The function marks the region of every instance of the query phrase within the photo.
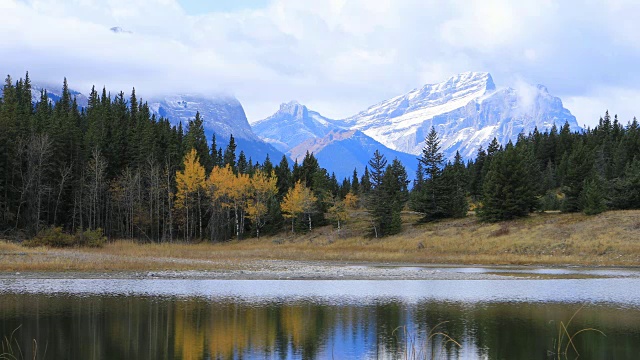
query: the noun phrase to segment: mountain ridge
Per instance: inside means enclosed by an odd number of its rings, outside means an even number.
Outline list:
[[[490,72],[464,72],[450,77],[446,80],[435,84],[428,84],[370,106],[354,115],[343,119],[329,119],[295,101],[283,104],[278,111],[269,117],[254,123],[253,128],[257,135],[267,142],[278,143],[279,149],[289,154],[302,152],[301,144],[306,144],[316,151],[322,151],[321,144],[335,144],[335,140],[322,139],[332,131],[342,131],[357,130],[390,150],[416,156],[420,155],[426,136],[432,127],[438,132],[445,157],[451,160],[457,151],[465,158],[473,158],[480,146],[486,147],[494,137],[503,144],[517,139],[518,134],[531,132],[536,128],[541,131],[548,130],[554,125],[561,127],[567,121],[572,131],[582,131],[575,118],[563,105],[561,99],[550,94],[544,85],[529,86],[519,89],[496,86]],[[298,111],[294,113],[287,112],[293,105]]]

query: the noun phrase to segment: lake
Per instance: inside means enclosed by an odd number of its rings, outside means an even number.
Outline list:
[[[574,338],[575,349],[562,337],[561,353],[568,349],[567,358],[574,359],[577,351],[582,359],[640,359],[640,276],[634,271],[580,273],[573,270],[541,269],[528,272],[545,276],[578,274],[577,278],[559,278],[494,280],[234,280],[154,279],[0,279],[0,337],[14,335],[13,352],[19,358],[17,342],[25,359],[31,359],[35,341],[39,359],[401,359],[558,359],[558,337],[562,321],[565,325],[576,314],[566,331],[571,334],[583,329],[593,328],[599,331],[585,331]],[[486,271],[482,269],[459,268],[460,273]]]

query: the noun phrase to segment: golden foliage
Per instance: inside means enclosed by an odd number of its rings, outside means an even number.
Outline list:
[[[311,212],[317,199],[309,188],[308,188],[299,181],[298,181],[293,188],[289,190],[285,196],[281,205],[282,211],[287,218],[294,218],[301,214]]]
[[[188,201],[189,195],[204,187],[205,181],[205,169],[200,163],[195,149],[193,149],[185,156],[184,163],[184,170],[176,172],[176,183],[177,187],[176,200],[176,207],[180,208],[188,206]]]
[[[268,211],[268,201],[276,195],[277,191],[277,178],[272,170],[270,175],[258,169],[250,180],[250,199],[246,206],[246,211],[249,216],[256,226],[256,235],[259,236],[259,229],[263,226],[264,218]]]
[[[359,200],[358,196],[354,194],[350,192],[345,196],[344,203],[347,209],[349,209],[353,210],[358,208],[358,204]]]

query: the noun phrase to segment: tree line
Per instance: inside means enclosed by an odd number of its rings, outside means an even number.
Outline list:
[[[500,221],[525,216],[534,211],[556,210],[594,214],[610,209],[640,208],[640,129],[636,120],[624,125],[607,113],[595,128],[580,132],[571,132],[568,124],[541,132],[537,130],[503,146],[494,139],[486,149],[479,148],[475,159],[464,162],[460,154],[446,162],[435,128],[428,134],[413,182],[409,182],[405,167],[396,159],[388,160],[376,150],[360,177],[355,169],[352,177],[340,180],[319,165],[313,154],[308,152],[300,164],[283,157],[276,166],[267,158],[261,163],[247,159],[243,151],[238,153],[233,135],[224,148],[217,145],[215,136],[208,142],[199,113],[186,124],[171,125],[168,119],[153,115],[147,104],[137,98],[134,88],[128,97],[122,91],[113,96],[103,88],[100,93],[92,87],[86,108],[79,107],[65,80],[59,101],[51,102],[45,89],[34,102],[28,74],[14,83],[10,76],[6,78],[0,103],[0,233],[30,237],[49,227],[60,227],[70,233],[99,229],[109,238],[135,238],[149,241],[200,240],[221,241],[286,231],[305,231],[332,222],[340,229],[349,218],[350,209],[362,208],[369,213],[371,234],[377,238],[401,231],[401,211],[409,209],[423,214],[424,221],[463,217],[472,209],[482,221]]]

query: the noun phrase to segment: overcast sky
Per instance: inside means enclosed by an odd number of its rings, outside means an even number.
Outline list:
[[[457,73],[467,71],[489,71],[497,86],[519,86],[523,83],[546,85],[552,94],[560,97],[581,124],[594,125],[607,108],[626,122],[640,112],[640,0],[581,1],[511,0],[227,0],[205,1],[193,0],[0,0],[0,72],[21,77],[27,69],[34,81],[60,83],[66,75],[72,88],[87,93],[92,85],[128,92],[134,86],[141,97],[184,92],[208,94],[230,93],[239,98],[252,122],[270,115],[280,103],[295,99],[331,118],[346,117],[375,103],[429,83],[442,81]],[[118,26],[132,33],[112,33],[109,28]]]

